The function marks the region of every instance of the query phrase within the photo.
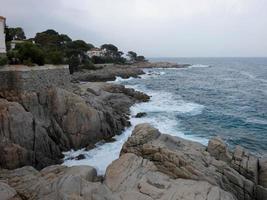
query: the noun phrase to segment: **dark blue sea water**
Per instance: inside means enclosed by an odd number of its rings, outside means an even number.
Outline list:
[[[240,145],[250,150],[256,154],[262,155],[267,153],[267,58],[158,58],[151,61],[167,61],[192,64],[192,67],[181,69],[146,69],[146,74],[138,78],[122,79],[118,77],[115,82],[144,92],[152,96],[149,102],[136,104],[131,108],[132,116],[140,112],[146,112],[147,116],[143,118],[131,118],[132,127],[126,129],[123,134],[115,137],[116,141],[112,143],[99,144],[96,148],[90,151],[83,150],[66,152],[66,158],[76,156],[82,153],[86,156],[86,159],[77,161],[66,159],[64,164],[69,166],[78,165],[90,165],[95,167],[99,174],[104,174],[107,166],[114,160],[118,158],[122,146],[130,135],[135,125],[142,123],[147,122],[158,128],[161,132],[185,138],[207,144],[209,139],[217,135],[226,141],[228,145],[232,148],[236,145]]]
[[[148,111],[149,117],[157,116],[156,124],[163,121],[165,126],[171,126],[164,129],[165,132],[169,131],[175,134],[175,132],[182,134],[186,137],[205,142],[212,137],[218,135],[221,137],[231,146],[239,144],[249,149],[258,154],[262,154],[267,153],[267,58],[165,58],[151,59],[153,61],[169,61],[173,62],[195,64],[191,67],[186,69],[156,69],[150,70],[151,77],[137,80],[133,79],[123,84],[134,85],[141,90],[151,92],[158,96],[156,100],[159,105],[163,107],[163,110],[153,107],[148,109],[144,107],[143,111]],[[176,110],[175,106],[180,108]],[[165,103],[166,105],[160,105]]]

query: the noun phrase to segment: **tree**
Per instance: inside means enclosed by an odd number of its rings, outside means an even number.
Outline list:
[[[60,34],[62,35],[59,35],[61,42],[65,43],[73,41],[72,40],[69,36],[65,34]]]
[[[60,38],[60,35],[55,30],[49,29],[45,31],[40,33],[37,33],[34,39],[36,43],[41,45],[45,47],[46,46],[52,46],[59,47],[62,43],[62,38]]]
[[[106,49],[106,50],[114,52],[118,52],[118,49],[115,45],[111,44],[103,44],[101,47],[101,49]]]
[[[146,60],[144,56],[137,56],[136,59],[137,62],[146,62]]]
[[[95,47],[91,44],[87,44],[85,41],[81,40],[76,40],[71,42],[70,41],[67,45],[67,48],[77,50],[80,52],[86,52],[91,49]]]
[[[80,65],[80,60],[78,56],[72,55],[68,61],[70,74],[73,74],[73,72],[78,70],[78,66]]]
[[[30,60],[33,63],[40,65],[44,65],[45,61],[45,55],[42,49],[36,45],[29,42],[26,42],[16,45],[16,47],[14,51],[17,53],[13,54],[18,58],[20,63],[25,63],[26,61],[28,64]]]
[[[127,54],[127,55],[133,63],[134,62],[135,62],[137,57],[137,53],[133,52],[134,51],[129,51]]]
[[[24,31],[21,27],[11,28],[6,27],[6,39],[7,41],[16,40],[22,40],[26,39],[26,37]]]
[[[51,64],[58,65],[64,63],[64,57],[62,53],[63,52],[57,51],[50,51],[52,52],[48,52],[46,56],[46,63]]]

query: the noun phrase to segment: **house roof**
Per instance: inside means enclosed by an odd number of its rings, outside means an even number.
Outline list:
[[[2,20],[6,20],[6,18],[2,16],[0,16],[1,21]]]

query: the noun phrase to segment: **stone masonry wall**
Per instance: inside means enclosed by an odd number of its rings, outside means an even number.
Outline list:
[[[36,67],[16,66],[7,66],[3,68],[0,68],[0,91],[7,90],[14,90],[18,91],[22,90],[33,91],[39,91],[46,88],[53,86],[64,88],[68,88],[70,85],[70,77],[69,70],[68,66],[56,66],[49,65],[45,66]]]

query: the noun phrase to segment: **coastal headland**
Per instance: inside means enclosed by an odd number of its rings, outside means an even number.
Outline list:
[[[117,200],[152,200],[156,199],[167,200],[181,199],[196,200],[202,199],[215,200],[267,200],[267,160],[255,156],[240,146],[236,147],[234,151],[230,151],[225,143],[218,137],[210,140],[208,146],[176,137],[160,132],[149,124],[141,124],[136,126],[132,134],[124,144],[119,158],[110,164],[104,176],[98,176],[94,167],[86,166],[66,167],[61,165],[64,151],[83,148],[92,149],[98,141],[111,141],[114,136],[122,133],[125,127],[130,126],[130,107],[136,103],[149,101],[148,95],[120,85],[106,82],[114,80],[118,77],[126,78],[137,77],[144,73],[142,68],[178,68],[190,66],[171,63],[150,63],[146,62],[130,65],[101,65],[92,70],[85,69],[70,75],[66,66],[53,66],[31,67],[21,66],[0,68],[0,176],[0,199],[6,200],[45,199],[81,199],[96,200],[100,199]]]

